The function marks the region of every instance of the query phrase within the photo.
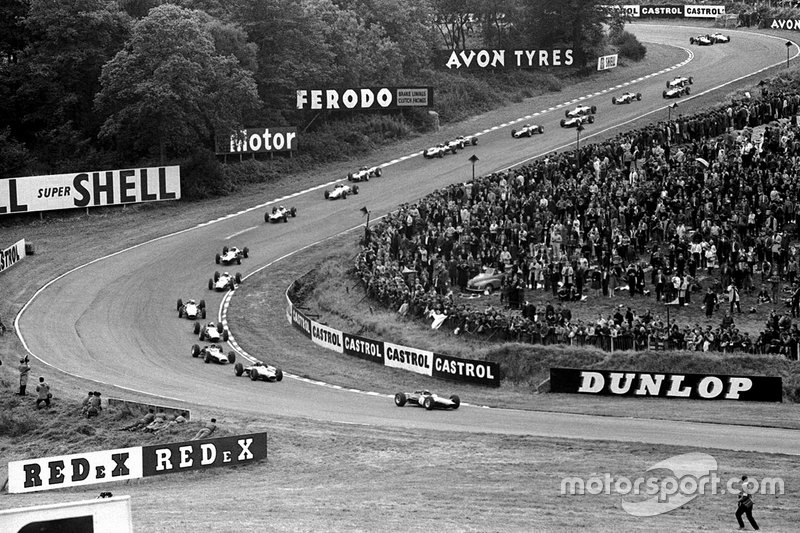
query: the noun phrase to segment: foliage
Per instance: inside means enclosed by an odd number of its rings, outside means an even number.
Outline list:
[[[30,156],[24,145],[11,136],[10,127],[0,131],[0,176],[15,176],[20,170],[24,168]]]
[[[638,61],[644,58],[646,54],[646,50],[645,46],[641,44],[635,36],[627,31],[623,31],[614,43],[618,48],[619,54],[623,57],[625,57],[635,61]]]

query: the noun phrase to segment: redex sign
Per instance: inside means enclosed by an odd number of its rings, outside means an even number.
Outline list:
[[[297,149],[297,127],[270,127],[241,130],[225,138],[217,138],[217,154],[246,153],[257,153],[272,152],[293,151]]]
[[[446,355],[436,353],[434,356],[432,374],[433,377],[457,381],[473,383],[483,385],[496,386],[500,386],[499,373],[499,367],[497,363],[491,362],[472,360],[468,360]]]
[[[371,88],[320,89],[302,89],[296,91],[296,108],[303,110],[337,110],[342,109],[357,110],[392,109],[410,107],[429,107],[433,105],[433,87],[373,87]]]
[[[142,472],[144,477],[193,470],[225,466],[239,465],[258,461],[267,457],[267,433],[254,433],[250,434],[161,445],[146,446],[142,447]]]
[[[640,8],[641,17],[663,18],[672,17],[684,17],[684,5],[665,5],[651,6],[641,5]]]
[[[605,370],[591,370],[550,368],[550,392],[580,393],[585,394],[698,399],[775,402],[782,402],[782,381],[780,377],[652,373]]]
[[[9,462],[8,467],[8,491],[12,493],[23,493],[140,478],[142,477],[142,461],[141,446],[110,450]]]
[[[0,252],[0,273],[14,265],[26,256],[25,251],[25,240],[22,239],[11,246]]]
[[[384,344],[383,342],[352,335],[347,333],[343,333],[343,353],[379,363],[384,364]]]
[[[5,214],[125,204],[180,199],[180,166],[169,166],[134,169],[100,171],[6,179],[0,180],[0,214]]]
[[[434,356],[433,352],[394,344],[388,342],[384,342],[385,356],[384,358],[385,366],[402,369],[429,376],[432,376],[432,365]]]

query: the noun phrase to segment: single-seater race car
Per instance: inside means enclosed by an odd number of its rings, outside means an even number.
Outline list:
[[[382,169],[376,166],[372,167],[362,166],[358,171],[351,173],[347,174],[348,181],[360,182],[361,181],[368,181],[372,177],[380,177],[382,174]]]
[[[213,279],[209,279],[208,286],[209,290],[221,291],[234,290],[241,282],[241,273],[236,273],[234,277],[227,272],[221,274],[215,271]]]
[[[205,319],[206,315],[206,306],[205,301],[201,299],[198,304],[193,298],[184,303],[180,297],[177,301],[177,309],[179,318],[185,317],[194,320],[198,318]]]
[[[680,86],[672,87],[663,91],[662,96],[664,99],[678,98],[684,95],[690,95],[690,88],[687,84],[686,86]]]
[[[296,217],[297,211],[295,207],[288,209],[281,205],[279,206],[274,206],[270,212],[265,213],[265,222],[275,223],[282,222],[286,223],[290,217]]]
[[[338,184],[330,191],[326,190],[324,193],[324,198],[333,200],[341,198],[342,199],[346,199],[348,195],[353,194],[358,194],[359,189],[357,185],[352,186],[345,184]]]
[[[214,362],[220,364],[231,364],[235,363],[235,354],[232,350],[226,355],[221,346],[214,344],[207,345],[201,349],[198,344],[192,345],[191,354],[193,358],[201,357],[205,363],[209,363]]]
[[[246,246],[242,249],[235,247],[230,247],[224,246],[221,254],[216,254],[215,260],[216,264],[226,264],[226,265],[234,263],[241,264],[242,258],[248,258],[249,250]]]
[[[437,395],[426,390],[420,390],[407,393],[400,392],[395,395],[395,404],[399,407],[403,407],[407,403],[423,407],[428,410],[439,409],[457,409],[460,405],[460,398],[456,395],[452,395],[448,398]]]
[[[669,90],[669,88],[682,87],[693,84],[693,77],[678,76],[669,81],[666,82],[666,86]]]
[[[730,43],[730,36],[719,33],[714,33],[709,36],[713,43]]]
[[[217,342],[222,341],[227,342],[229,338],[229,332],[223,327],[222,323],[215,324],[214,322],[209,322],[204,326],[196,321],[194,324],[193,332],[198,335],[200,341]]]
[[[587,123],[594,123],[594,115],[584,115],[582,116],[577,116],[564,119],[561,119],[560,123],[561,127],[576,127],[582,124]]]
[[[634,101],[640,101],[642,97],[641,93],[624,92],[621,96],[617,97],[612,97],[611,101],[612,105],[625,104],[630,103]]]
[[[439,158],[443,157],[448,153],[456,153],[456,148],[452,147],[448,144],[437,144],[437,145],[427,149],[423,151],[423,157],[427,159],[438,157]]]
[[[263,363],[259,361],[250,366],[245,366],[240,362],[235,364],[234,371],[237,377],[244,375],[248,376],[253,381],[257,381],[261,380],[270,382],[281,381],[283,378],[283,373],[281,369]]]
[[[565,116],[568,118],[591,115],[595,114],[597,110],[595,106],[578,105],[574,109],[570,110],[565,110]]]
[[[518,130],[512,129],[511,133],[513,138],[531,137],[535,134],[543,134],[543,127],[540,125],[536,125],[526,124]]]
[[[460,136],[450,141],[446,145],[456,150],[463,149],[468,146],[474,146],[478,144],[478,137],[474,136]]]
[[[712,40],[710,35],[706,34],[705,35],[701,35],[694,37],[690,37],[689,42],[691,44],[695,44],[701,46],[709,46],[714,44],[714,41]]]

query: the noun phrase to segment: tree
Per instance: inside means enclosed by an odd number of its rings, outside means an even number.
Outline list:
[[[159,154],[162,163],[170,156],[183,155],[201,147],[212,149],[216,135],[227,134],[242,124],[247,114],[252,112],[260,104],[251,71],[244,69],[229,46],[225,56],[217,50],[212,29],[224,27],[217,21],[204,13],[166,4],[151,10],[147,16],[135,24],[130,39],[119,53],[102,68],[101,89],[96,99],[96,107],[106,118],[100,133],[101,139],[115,142],[118,150],[134,155]]]

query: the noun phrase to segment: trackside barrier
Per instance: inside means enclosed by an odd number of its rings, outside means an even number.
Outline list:
[[[92,533],[133,533],[130,500],[130,496],[119,496],[22,508],[0,511],[0,531],[7,533],[57,532]]]
[[[25,239],[21,239],[9,247],[0,252],[0,272],[2,272],[13,266],[23,259],[28,253],[28,249],[32,250],[32,246],[26,245]]]
[[[371,339],[350,334],[319,323],[313,320],[292,302],[289,293],[294,285],[294,281],[286,291],[287,308],[286,315],[288,323],[321,347],[337,352],[376,362],[383,365],[437,378],[486,386],[499,387],[500,383],[498,362],[464,359],[421,349],[399,345],[390,342]]]
[[[110,397],[107,401],[107,405],[127,409],[134,415],[144,415],[149,409],[153,409],[155,412],[162,411],[166,414],[176,416],[185,413],[184,417],[187,421],[190,420],[191,414],[190,410],[182,408],[164,406],[156,404],[150,404],[117,398]]]

